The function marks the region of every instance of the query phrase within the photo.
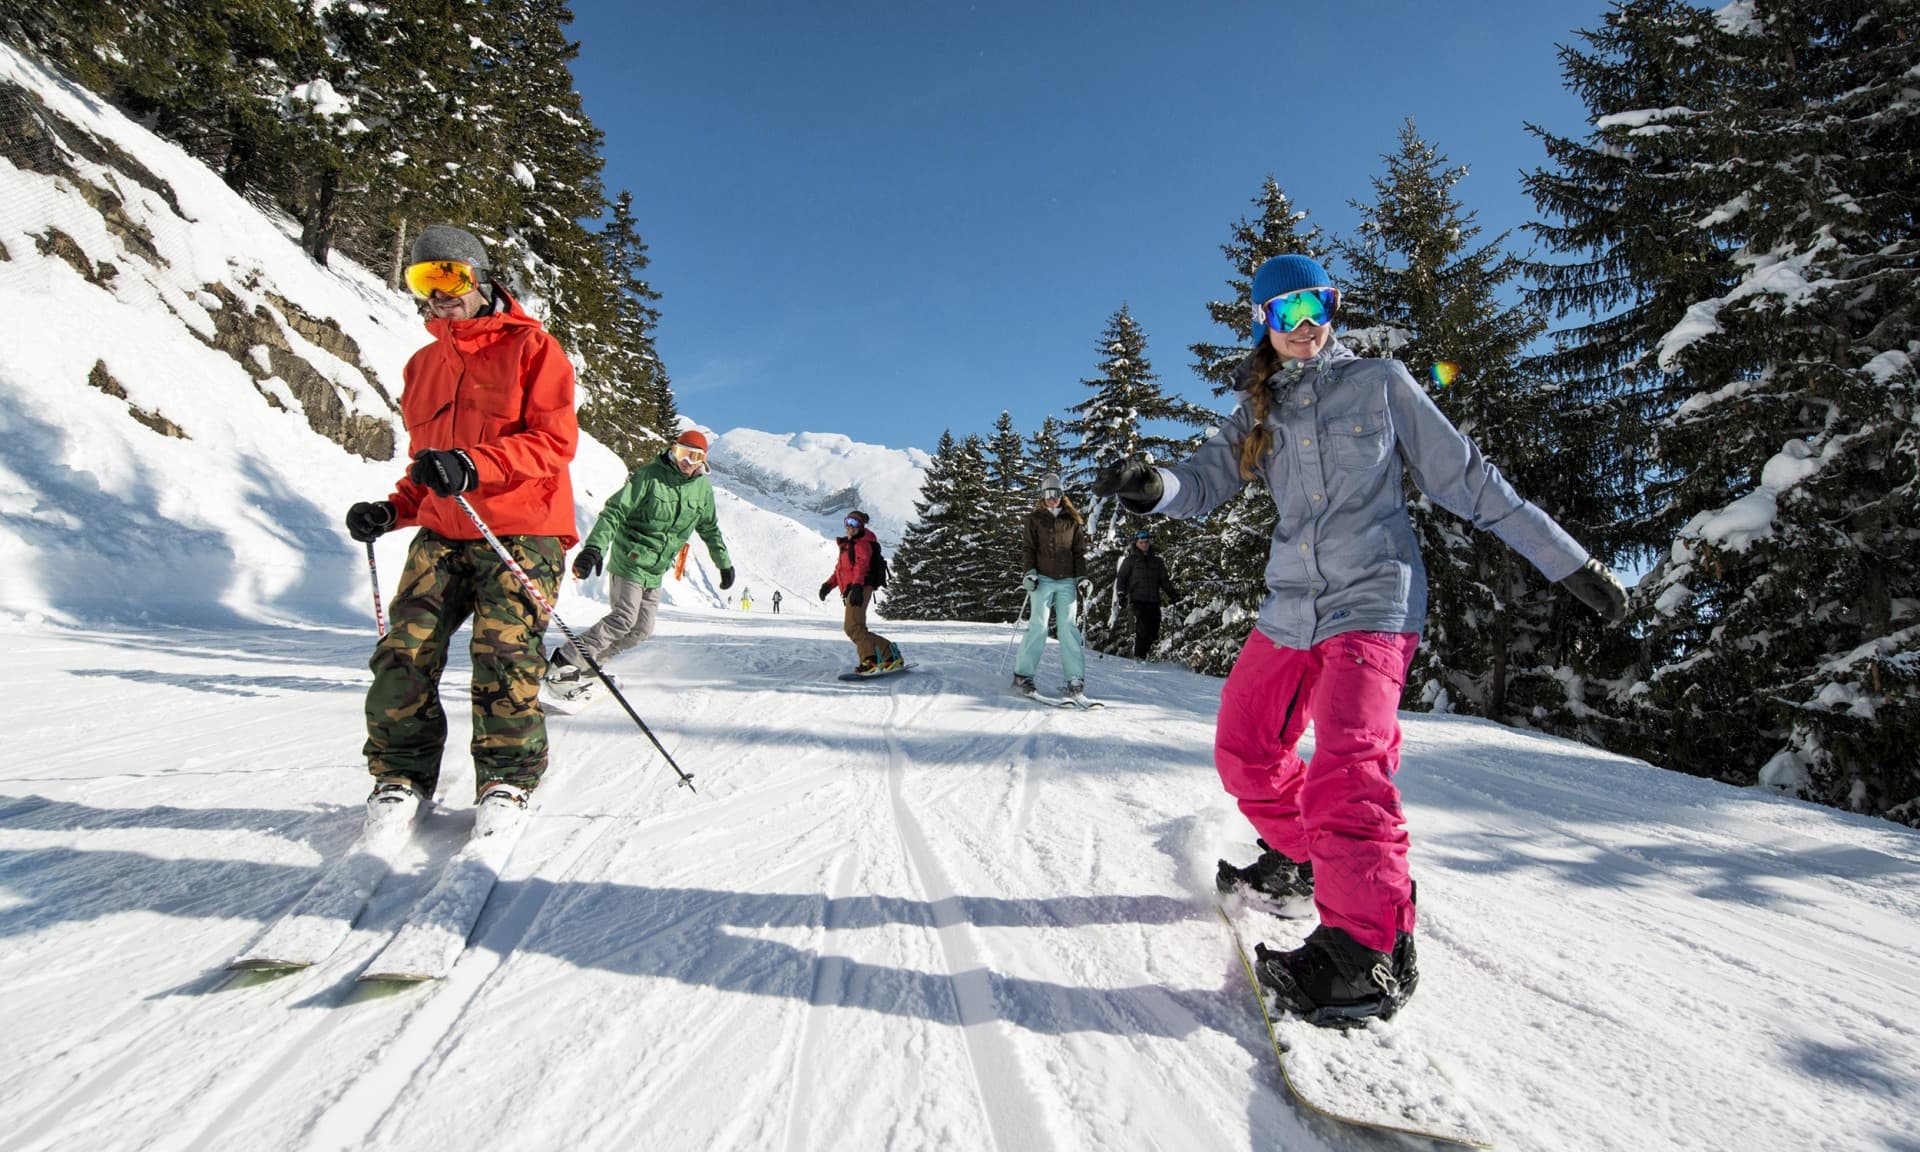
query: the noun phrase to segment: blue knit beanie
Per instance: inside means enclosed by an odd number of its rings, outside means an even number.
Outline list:
[[[1270,258],[1261,265],[1254,275],[1250,301],[1255,308],[1277,296],[1307,288],[1334,288],[1331,278],[1318,262],[1304,255],[1289,254]],[[1253,329],[1253,337],[1257,343],[1264,337],[1265,325],[1256,319]]]

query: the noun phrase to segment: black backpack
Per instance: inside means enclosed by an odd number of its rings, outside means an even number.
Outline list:
[[[881,587],[886,584],[888,572],[886,561],[879,542],[877,536],[873,540],[873,549],[872,560],[868,575],[868,583],[873,587]]]

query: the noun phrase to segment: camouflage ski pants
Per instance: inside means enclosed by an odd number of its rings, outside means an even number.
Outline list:
[[[390,606],[391,629],[377,644],[370,665],[374,678],[366,699],[368,737],[364,751],[372,775],[407,777],[431,794],[437,784],[448,725],[438,691],[454,632],[471,617],[471,749],[477,789],[499,779],[530,789],[537,786],[547,764],[547,735],[537,693],[547,664],[541,641],[548,618],[484,540],[449,540],[423,528],[410,543],[403,576]],[[501,541],[549,602],[557,596],[564,550],[558,537],[506,536]]]

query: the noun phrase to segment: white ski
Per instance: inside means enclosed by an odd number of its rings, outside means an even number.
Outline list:
[[[467,844],[446,865],[433,889],[418,903],[393,938],[360,976],[361,981],[419,982],[440,979],[449,972],[462,951],[528,819],[529,812],[523,808],[511,816],[499,816],[483,811]]]
[[[226,966],[231,970],[290,970],[308,967],[330,956],[351,932],[352,925],[409,842],[414,824],[400,822],[369,827],[341,858],[325,868],[313,887],[244,953]]]

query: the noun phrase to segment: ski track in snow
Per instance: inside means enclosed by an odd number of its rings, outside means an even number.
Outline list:
[[[1110,659],[1089,668],[1104,695],[1129,704],[1102,714],[1035,709],[1001,692],[1000,628],[886,623],[922,666],[905,676],[846,687],[833,680],[851,650],[830,621],[667,610],[654,640],[617,661],[631,701],[701,789],[687,792],[614,701],[550,723],[554,761],[540,804],[454,971],[434,984],[380,988],[355,981],[467,835],[472,773],[463,748],[450,748],[437,808],[338,952],[310,970],[271,977],[222,971],[354,836],[367,780],[357,762],[365,637],[307,631],[283,654],[268,633],[7,628],[57,692],[16,731],[14,768],[0,782],[0,969],[13,1036],[0,1061],[4,1150],[503,1147],[824,1149],[1407,1148],[1302,1113],[1286,1094],[1209,895],[1213,858],[1252,850],[1208,763],[1218,680]],[[1891,1119],[1917,1100],[1920,838],[1895,827],[1656,771],[1594,750],[1458,718],[1408,717],[1404,776],[1420,895],[1422,989],[1400,1020],[1511,1149],[1914,1148]],[[446,677],[454,700],[467,673],[462,655]]]

